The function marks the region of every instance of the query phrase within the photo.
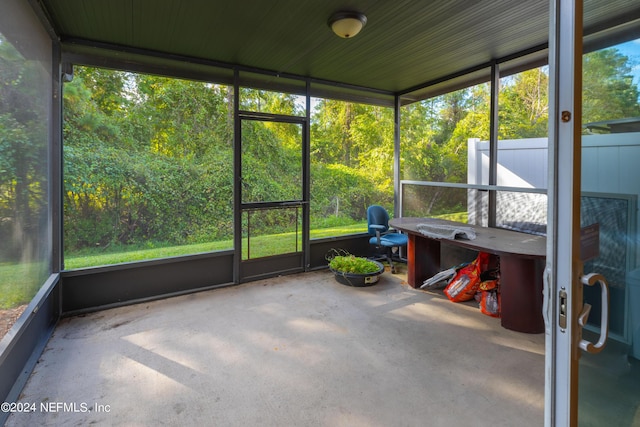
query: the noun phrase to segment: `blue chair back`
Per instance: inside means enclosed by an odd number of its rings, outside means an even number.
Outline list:
[[[384,226],[386,232],[389,228],[389,223],[388,225],[389,217],[388,212],[382,206],[376,205],[372,205],[368,207],[367,211],[368,231],[369,235],[376,236],[376,230],[374,230],[370,227],[372,224]]]

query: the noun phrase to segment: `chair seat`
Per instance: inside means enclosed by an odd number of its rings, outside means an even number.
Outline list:
[[[408,239],[407,235],[399,233],[389,233],[381,236],[380,241],[380,245],[383,246],[388,247],[403,246],[407,245]],[[376,237],[370,237],[369,243],[373,245],[377,245],[378,243]]]

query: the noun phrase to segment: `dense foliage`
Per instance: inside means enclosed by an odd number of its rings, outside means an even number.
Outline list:
[[[82,67],[77,67],[74,81],[65,85],[64,122],[64,189],[65,251],[114,244],[142,244],[146,242],[187,243],[228,237],[232,232],[232,177],[229,166],[233,164],[232,137],[233,120],[228,111],[228,88],[188,81]]]
[[[135,246],[194,243],[232,238],[233,209],[233,88],[205,83],[76,66],[73,82],[65,84],[64,103],[65,252],[69,253],[87,248],[128,245]],[[311,160],[312,226],[319,227],[363,219],[368,205],[375,201],[390,205],[392,200],[392,110],[329,100],[318,100],[312,117]],[[242,124],[242,202],[255,202],[301,199],[302,170],[301,127],[291,124],[244,120]],[[294,96],[244,88],[241,93],[241,109],[301,116],[301,107]],[[278,218],[272,218],[261,225],[273,232],[278,232]]]

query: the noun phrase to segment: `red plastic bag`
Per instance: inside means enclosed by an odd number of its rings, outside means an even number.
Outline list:
[[[488,315],[492,317],[500,317],[500,307],[501,301],[500,294],[496,288],[491,290],[483,290],[480,303],[480,309],[482,313]]]
[[[444,292],[450,301],[455,302],[462,302],[471,300],[477,292],[480,284],[480,275],[487,267],[489,260],[489,253],[479,252],[477,258],[472,262],[466,266],[460,269],[445,289]]]

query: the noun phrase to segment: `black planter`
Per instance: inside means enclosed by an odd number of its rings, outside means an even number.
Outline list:
[[[331,268],[330,269],[334,274],[335,280],[344,285],[358,287],[370,286],[376,284],[384,270],[384,265],[377,261],[372,261],[379,267],[377,271],[369,273],[346,273],[335,270]]]

